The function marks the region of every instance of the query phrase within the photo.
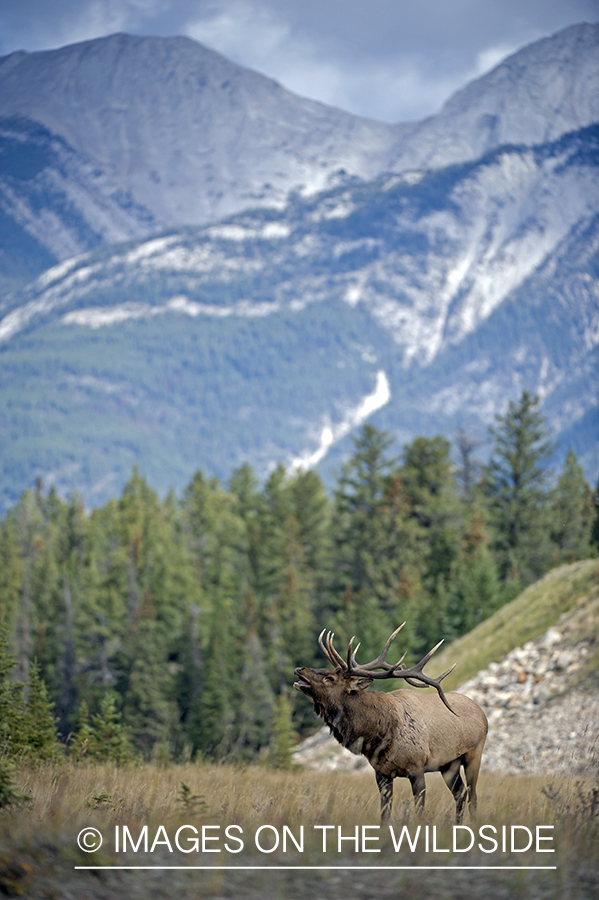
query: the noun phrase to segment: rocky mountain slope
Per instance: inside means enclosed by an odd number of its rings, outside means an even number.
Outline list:
[[[131,236],[137,236],[145,215],[146,228],[205,223],[255,205],[279,206],[292,189],[311,194],[351,175],[369,179],[385,171],[437,168],[478,157],[507,143],[531,145],[547,142],[599,120],[596,84],[599,77],[599,26],[581,24],[523,49],[452,97],[438,114],[420,123],[391,125],[361,118],[294,95],[269,78],[238,66],[190,39],[139,37],[121,34],[39,53],[16,52],[0,60],[0,117],[26,116],[41,125],[79,157],[79,168],[92,167],[94,176],[87,187],[79,178],[79,193],[71,192],[70,203],[98,234],[86,205],[97,203],[99,179],[131,202],[134,222],[129,224]],[[49,236],[44,239],[44,215],[36,223],[20,218],[18,223],[52,252],[57,252],[53,222],[48,222]],[[123,239],[123,211],[117,208],[112,224],[107,217],[101,230],[103,242]],[[61,167],[57,160],[46,159],[45,181],[60,179]],[[64,241],[57,258],[66,259],[72,246]]]
[[[291,188],[321,189],[338,169],[369,178],[389,166],[405,126],[393,126],[361,118],[297,96],[269,78],[241,67],[186,37],[158,38],[119,34],[50,51],[13,54],[0,60],[0,116],[27,116],[61,137],[139,204],[149,209],[162,226],[210,221],[252,205],[282,203]]]
[[[0,119],[0,290],[29,280],[58,261],[74,256],[100,244],[142,236],[159,226],[148,210],[134,203],[131,197],[113,183],[88,159],[76,151],[64,140],[30,119],[17,117]]]
[[[73,456],[81,458],[101,423],[105,468],[111,455],[107,439],[118,422],[118,445],[128,448],[123,459],[154,467],[158,445],[173,439],[169,471],[158,475],[157,487],[179,486],[199,463],[223,477],[246,457],[262,472],[276,460],[323,459],[325,451],[342,450],[346,426],[368,396],[375,423],[407,441],[419,433],[450,433],[461,424],[484,438],[486,426],[523,387],[541,394],[550,425],[563,437],[563,454],[572,442],[592,478],[597,465],[597,371],[599,335],[599,293],[595,268],[599,243],[599,129],[592,126],[535,148],[505,146],[477,161],[431,171],[390,174],[325,191],[310,198],[295,197],[282,210],[254,210],[206,227],[178,229],[145,241],[92,251],[50,269],[13,298],[14,307],[0,319],[1,366],[12,389],[4,394],[5,424],[17,417],[29,438],[27,453],[15,443],[14,466],[56,477]],[[80,481],[86,492],[110,479],[127,477],[118,466],[101,470],[93,482]],[[68,452],[53,450],[43,463],[47,431],[59,429]],[[93,427],[84,424],[85,406],[93,416]],[[253,432],[257,414],[261,421],[260,438]]]

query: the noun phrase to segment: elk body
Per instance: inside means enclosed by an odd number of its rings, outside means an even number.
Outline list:
[[[333,633],[321,633],[318,643],[335,670],[299,667],[294,671],[298,680],[294,686],[311,700],[316,714],[322,718],[338,741],[353,753],[364,755],[375,770],[377,785],[380,792],[382,821],[388,819],[391,812],[394,777],[409,778],[417,808],[423,809],[425,797],[425,773],[439,771],[453,794],[456,805],[456,822],[461,823],[467,799],[472,813],[476,810],[476,786],[488,725],[485,714],[478,704],[461,693],[444,694],[440,682],[455,666],[434,680],[423,673],[423,668],[440,644],[435,647],[413,668],[403,666],[404,655],[394,666],[384,661],[391,644],[403,624],[390,637],[378,658],[362,666],[357,665],[351,639],[345,661],[333,646]],[[421,695],[406,689],[385,693],[366,691],[374,679],[402,678],[415,687],[435,686],[437,694]],[[462,779],[461,766],[464,770],[466,785]]]

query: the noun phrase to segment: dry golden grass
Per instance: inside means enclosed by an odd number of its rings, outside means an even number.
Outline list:
[[[162,768],[150,764],[131,768],[66,763],[22,772],[19,787],[34,798],[26,808],[0,811],[0,893],[20,893],[42,900],[83,897],[124,899],[136,896],[161,896],[175,889],[179,897],[301,897],[308,889],[316,898],[332,895],[306,886],[308,878],[340,879],[350,890],[349,897],[370,896],[366,885],[377,885],[376,897],[396,896],[399,873],[367,871],[372,865],[555,865],[576,882],[579,872],[599,879],[599,794],[590,783],[567,780],[483,774],[479,783],[479,812],[476,822],[465,821],[475,830],[483,824],[495,825],[554,826],[554,854],[467,854],[425,854],[422,842],[416,852],[394,853],[388,832],[380,854],[354,853],[344,845],[344,853],[338,854],[335,840],[326,855],[321,852],[321,835],[306,844],[305,854],[259,854],[251,839],[260,825],[267,823],[281,831],[285,824],[297,835],[301,825],[314,836],[314,825],[341,825],[344,834],[352,834],[356,825],[379,825],[378,793],[373,774],[288,772],[260,768],[192,764]],[[247,845],[241,854],[169,853],[163,848],[153,854],[115,854],[112,837],[115,825],[127,825],[134,836],[147,824],[151,838],[162,824],[171,838],[181,825],[240,825]],[[451,795],[438,775],[427,776],[427,808],[423,817],[414,813],[408,781],[397,779],[392,823],[398,833],[405,823],[413,834],[418,826],[436,825],[441,846],[449,846],[454,810]],[[77,871],[75,866],[117,864],[198,866],[235,865],[357,865],[365,867],[364,891],[356,893],[353,872],[250,873],[238,871],[204,873],[177,872],[93,873]],[[534,897],[561,897],[553,873],[544,873],[543,892],[531,875],[506,870],[492,876],[484,893],[493,898],[494,885],[500,885],[499,897],[508,882],[513,896],[529,896],[513,888],[524,878]],[[76,838],[81,828],[95,826],[107,837],[100,852],[86,855],[77,849]],[[435,887],[436,897],[464,896],[454,873],[451,889],[443,880]],[[182,782],[190,787],[187,803],[182,800]],[[415,873],[400,873],[406,887]]]

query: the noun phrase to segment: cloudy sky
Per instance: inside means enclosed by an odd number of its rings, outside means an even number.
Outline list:
[[[420,118],[436,111],[453,91],[487,70],[517,48],[577,22],[599,21],[599,0],[50,0],[0,0],[0,56],[21,49],[36,51],[122,31],[138,34],[191,36],[237,62],[271,76],[295,92],[361,114],[392,121]]]

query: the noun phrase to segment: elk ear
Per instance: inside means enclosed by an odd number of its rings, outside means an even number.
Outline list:
[[[372,684],[373,680],[372,676],[361,676],[359,677],[352,677],[351,680],[346,689],[346,693],[353,694],[368,687]]]

